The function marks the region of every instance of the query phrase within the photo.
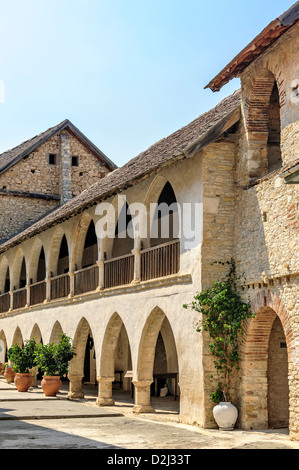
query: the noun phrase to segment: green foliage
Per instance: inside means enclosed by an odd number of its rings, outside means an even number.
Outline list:
[[[37,366],[43,371],[45,375],[50,376],[58,375],[62,377],[68,373],[69,365],[72,358],[76,355],[73,347],[71,343],[71,339],[64,334],[62,334],[59,344],[50,343],[45,345],[39,344],[35,354]]]
[[[36,365],[35,360],[35,354],[37,346],[36,342],[33,338],[32,340],[26,340],[23,347],[21,347],[17,344],[15,344],[8,350],[7,355],[8,358],[13,365],[14,372],[19,373],[29,373],[29,370],[33,368]]]
[[[245,319],[253,317],[250,302],[246,303],[242,301],[241,297],[238,293],[238,285],[242,276],[236,278],[236,268],[234,260],[226,263],[216,262],[212,264],[230,265],[229,272],[223,281],[214,283],[212,287],[196,295],[190,305],[185,304],[183,308],[190,308],[200,313],[202,318],[198,323],[196,328],[198,332],[204,331],[209,333],[210,338],[209,349],[215,359],[214,364],[219,377],[218,387],[216,391],[209,396],[216,405],[221,401],[230,401],[231,379],[232,375],[235,370],[239,370],[239,349],[240,339],[242,335],[242,324]],[[244,287],[242,284],[239,288],[244,291]]]

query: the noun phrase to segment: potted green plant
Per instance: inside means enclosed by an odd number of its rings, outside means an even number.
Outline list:
[[[234,373],[239,370],[239,347],[242,334],[242,327],[244,319],[253,317],[250,302],[244,302],[239,294],[238,289],[244,290],[244,285],[240,283],[242,276],[236,277],[236,268],[234,260],[226,263],[216,262],[212,264],[230,265],[229,272],[223,281],[215,282],[212,287],[196,295],[191,305],[184,304],[184,308],[190,307],[201,314],[201,318],[196,327],[198,332],[204,331],[208,333],[210,338],[209,347],[210,353],[215,357],[214,364],[218,381],[218,385],[216,390],[209,395],[214,404],[213,415],[216,422],[221,430],[233,430],[238,417],[238,410],[231,402],[231,383]]]
[[[70,361],[75,355],[74,349],[71,342],[71,338],[62,333],[59,344],[50,343],[45,345],[39,343],[35,354],[37,366],[39,367],[44,374],[41,382],[41,386],[46,396],[56,396],[62,385],[61,378],[68,373]]]
[[[12,362],[13,366],[13,370],[16,374],[14,380],[14,382],[19,392],[25,392],[29,389],[32,384],[33,379],[30,370],[34,367],[35,363],[35,359],[36,343],[34,339],[30,340],[26,340],[23,347],[21,347],[17,344],[15,344],[8,350],[7,355],[8,359]]]

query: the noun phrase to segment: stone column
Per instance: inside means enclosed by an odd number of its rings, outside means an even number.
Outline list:
[[[96,403],[100,406],[112,406],[116,403],[115,402],[112,396],[112,381],[113,383],[115,379],[114,375],[113,377],[97,377],[98,385],[98,397]]]
[[[48,273],[45,279],[46,285],[46,300],[45,298],[44,303],[48,303],[51,299],[51,278],[49,274]]]
[[[75,279],[75,275],[73,271],[71,271],[69,272],[70,284],[70,291],[68,297],[68,298],[72,298],[74,296],[75,284],[74,286]]]
[[[99,270],[99,280],[98,284],[97,291],[100,291],[104,289],[105,288],[104,275],[104,260],[102,259],[97,261],[97,265]]]
[[[26,284],[26,305],[27,307],[30,306],[30,280],[29,275],[27,275]]]
[[[135,400],[135,404],[133,408],[133,412],[137,414],[140,413],[155,413],[154,407],[152,408],[150,400],[150,388],[153,380],[132,380],[135,387],[135,394],[134,392]]]
[[[82,382],[83,376],[75,375],[69,375],[68,378],[70,382],[69,385],[69,391],[67,396],[71,399],[78,398],[84,398],[84,394],[82,388]]]
[[[70,145],[69,134],[66,132],[62,132],[60,137],[61,139],[61,152],[60,156],[61,164],[61,204],[65,203],[72,199],[71,175],[71,162]]]
[[[141,241],[139,237],[137,237],[134,242],[134,248],[131,252],[134,256],[134,278],[132,283],[134,284],[138,284],[140,283],[141,273]]]

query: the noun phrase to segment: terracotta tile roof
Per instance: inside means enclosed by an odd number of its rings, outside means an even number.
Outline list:
[[[0,245],[0,253],[32,236],[45,230],[58,223],[71,217],[89,207],[133,184],[144,177],[148,176],[161,167],[169,165],[179,158],[186,158],[185,149],[188,149],[193,142],[197,142],[200,137],[207,135],[221,122],[235,110],[240,107],[241,99],[241,93],[239,89],[233,94],[223,100],[213,109],[203,114],[186,126],[159,141],[121,167],[112,172],[98,182],[94,184],[67,203],[55,209],[51,212],[25,230],[19,233]],[[210,142],[205,139],[205,146]]]
[[[87,146],[97,158],[104,162],[111,171],[117,168],[115,164],[84,135],[81,131],[68,120],[66,119],[59,124],[22,143],[14,148],[5,152],[0,155],[0,174],[4,172],[23,158],[31,153],[50,138],[57,133],[64,129],[67,129],[79,138],[85,146]]]
[[[235,57],[217,76],[213,78],[205,88],[209,88],[214,92],[218,91],[227,83],[232,79],[241,75],[248,65],[252,62],[260,55],[280,37],[298,21],[299,17],[299,0],[294,5],[281,16],[270,23],[258,36]]]

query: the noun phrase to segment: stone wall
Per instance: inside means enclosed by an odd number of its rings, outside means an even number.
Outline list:
[[[59,205],[62,191],[61,168],[61,133],[57,133],[28,156],[10,168],[0,176],[0,240],[4,239],[21,230]],[[107,174],[110,170],[73,135],[68,132],[64,131],[69,138],[70,156],[78,156],[78,166],[70,166],[71,175],[69,197],[75,196]],[[49,164],[49,154],[56,154],[56,165]],[[11,192],[17,193],[18,197],[12,196]],[[25,193],[23,198],[21,193]]]

